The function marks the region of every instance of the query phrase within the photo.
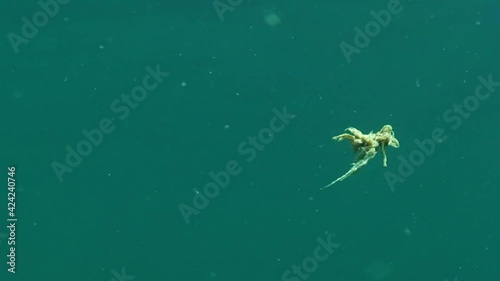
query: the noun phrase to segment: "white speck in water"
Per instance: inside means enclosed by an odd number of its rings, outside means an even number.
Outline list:
[[[411,234],[411,230],[409,228],[405,228],[404,231],[407,236],[410,236]]]
[[[187,85],[187,84],[184,80],[182,83],[181,81],[181,86],[184,87],[188,86]]]
[[[274,27],[280,24],[281,23],[281,19],[280,15],[273,11],[265,11],[264,14],[264,22],[268,25]]]
[[[416,82],[416,86],[419,87],[420,87],[421,83],[420,85],[420,81],[417,77]]]

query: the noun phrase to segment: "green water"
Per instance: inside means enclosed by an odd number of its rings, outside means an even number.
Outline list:
[[[251,0],[214,1],[61,1],[45,5],[7,1],[2,7],[0,53],[0,123],[2,130],[0,154],[4,186],[0,202],[4,213],[0,235],[0,280],[30,280],[137,281],[154,280],[241,281],[363,280],[498,281],[499,242],[498,107],[500,101],[499,4],[493,0],[469,1],[281,1]],[[387,149],[388,167],[384,168],[379,154],[353,176],[322,191],[318,190],[346,172],[354,158],[349,144],[330,140],[351,125],[366,133],[379,130],[385,124],[392,125],[401,147]],[[8,229],[8,167],[15,166],[15,232]],[[15,270],[8,263],[13,239],[15,243]]]

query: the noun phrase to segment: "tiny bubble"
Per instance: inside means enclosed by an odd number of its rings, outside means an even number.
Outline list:
[[[407,236],[411,235],[411,230],[409,228],[405,228],[404,231]]]

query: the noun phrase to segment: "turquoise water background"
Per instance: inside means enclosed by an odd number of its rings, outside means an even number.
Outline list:
[[[498,281],[500,219],[498,158],[500,82],[500,3],[492,0],[468,1],[400,1],[400,10],[363,45],[355,46],[356,26],[362,30],[375,19],[371,13],[387,9],[389,1],[221,1],[224,13],[214,7],[213,1],[61,1],[46,22],[23,36],[23,26],[43,9],[37,1],[4,1],[0,23],[0,112],[2,181],[0,235],[0,280],[144,281],[149,280],[250,281],[362,281],[367,280]],[[401,147],[388,149],[388,168],[383,168],[381,154],[348,179],[324,190],[318,190],[347,171],[354,156],[348,144],[330,140],[350,125],[366,132],[377,131],[385,124],[392,125]],[[7,170],[11,166],[16,166],[16,274],[8,273]],[[121,98],[145,85],[149,88],[138,102],[129,102]],[[348,59],[341,50],[342,41],[358,49]],[[328,238],[335,242],[333,252],[322,246]],[[292,272],[294,265],[301,267],[301,273]],[[94,136],[92,145],[84,131]],[[153,68],[164,76],[152,76]],[[219,174],[218,185],[211,174]]]

